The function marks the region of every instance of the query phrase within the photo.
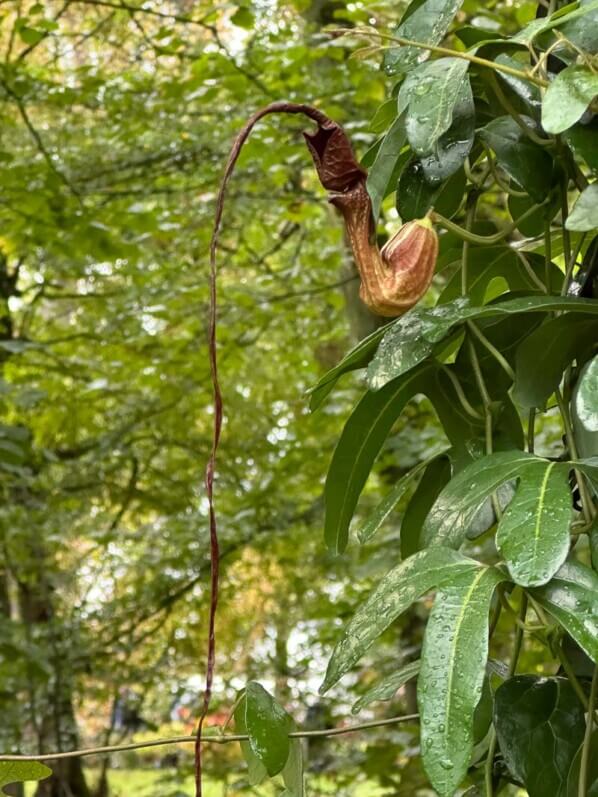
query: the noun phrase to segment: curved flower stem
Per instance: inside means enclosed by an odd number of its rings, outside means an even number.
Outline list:
[[[522,221],[530,216],[546,203],[546,199],[545,201],[531,207],[517,219],[511,223],[505,228],[495,234],[487,236],[483,236],[464,229],[455,223],[436,212],[432,212],[432,220],[459,236],[462,239],[474,244],[483,245],[493,245],[500,242],[514,231]]]
[[[334,35],[357,35],[387,40],[402,46],[407,46],[425,50],[441,55],[463,59],[497,72],[502,72],[542,87],[548,87],[548,81],[537,77],[525,71],[494,62],[466,52],[462,52],[440,46],[382,33],[368,28],[330,30]]]
[[[582,751],[580,766],[578,793],[578,797],[586,797],[588,786],[588,779],[590,759],[592,733],[594,716],[594,708],[596,704],[598,696],[598,664],[596,664],[594,670],[588,708],[588,713]]]

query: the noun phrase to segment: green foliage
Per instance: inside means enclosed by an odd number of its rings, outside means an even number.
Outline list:
[[[2,787],[7,785],[29,781],[38,781],[47,778],[52,774],[52,770],[48,767],[40,763],[36,762],[5,761],[0,763],[0,789],[4,794],[6,793]]]

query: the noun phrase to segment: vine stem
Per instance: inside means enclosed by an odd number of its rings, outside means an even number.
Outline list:
[[[543,202],[532,206],[517,219],[502,230],[492,235],[486,236],[480,235],[467,230],[436,212],[432,212],[432,220],[459,236],[462,240],[479,245],[493,245],[499,242],[516,230],[519,224],[534,213],[545,204],[547,200]]]
[[[204,479],[209,509],[210,549],[210,597],[208,643],[205,686],[203,701],[195,738],[195,787],[196,797],[202,797],[202,730],[209,708],[212,692],[216,650],[216,616],[218,600],[220,557],[217,523],[214,499],[214,479],[217,455],[221,435],[224,407],[223,398],[219,380],[217,350],[217,250],[227,188],[242,148],[256,123],[267,115],[275,113],[301,114],[322,125],[330,122],[329,118],[321,111],[309,105],[285,102],[274,102],[260,109],[251,116],[234,140],[224,171],[216,201],[214,222],[209,249],[209,288],[210,292],[208,334],[208,345],[214,409],[212,447],[206,466]]]
[[[501,72],[527,81],[544,88],[550,85],[547,81],[532,75],[525,71],[494,62],[484,58],[455,50],[438,45],[434,45],[418,41],[383,33],[366,28],[355,28],[353,29],[338,29],[330,31],[331,34],[344,36],[357,35],[381,39],[393,42],[402,46],[407,46],[429,51],[438,54],[462,59],[497,72]]]
[[[589,770],[594,713],[594,708],[596,704],[598,696],[598,664],[594,669],[591,689],[588,706],[588,713],[582,751],[580,766],[578,793],[578,797],[586,797],[588,786],[588,778]]]
[[[46,761],[100,755],[161,746],[196,742],[197,736],[193,734],[158,739],[151,741],[118,745],[89,748],[59,753],[52,753],[37,755],[0,755],[0,761]],[[307,731],[296,731],[288,734],[289,738],[314,738],[344,735],[365,730],[396,724],[415,721],[419,720],[419,713],[394,717],[336,728]],[[245,734],[226,734],[220,733],[216,735],[203,735],[201,743],[223,744],[233,742],[247,741],[249,737]]]

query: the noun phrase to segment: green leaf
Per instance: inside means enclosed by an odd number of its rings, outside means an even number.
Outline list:
[[[565,223],[565,227],[570,230],[574,230],[586,232],[598,228],[598,181],[585,188],[578,198],[572,210]]]
[[[431,182],[437,182],[447,179],[461,168],[474,143],[475,129],[475,107],[469,78],[465,77],[460,84],[454,100],[450,126],[428,149],[427,153],[421,153],[420,159],[426,178]],[[460,196],[454,198],[460,202],[463,191]],[[438,205],[437,210],[445,215]]]
[[[525,784],[529,797],[566,797],[567,778],[571,764],[584,733],[584,711],[579,699],[566,679],[560,678],[540,678],[528,674],[511,678],[501,685],[495,693],[494,723],[501,752],[509,769],[514,776]]]
[[[37,781],[42,780],[52,775],[52,770],[44,764],[38,762],[24,761],[4,761],[0,763],[0,790],[4,794],[6,793],[2,787],[15,783],[22,783],[28,781]]]
[[[568,129],[580,119],[598,92],[598,75],[585,66],[581,65],[571,65],[558,74],[550,84],[545,94],[542,106],[542,125],[546,131],[552,134],[558,134]]]
[[[499,164],[504,171],[539,203],[544,201],[550,190],[552,182],[552,159],[545,149],[531,141],[525,134],[511,116],[503,116],[495,119],[479,131],[480,138],[495,152]],[[522,117],[525,124],[529,124],[530,128],[535,127],[532,121]]]
[[[598,797],[598,729],[593,731],[590,742],[590,749],[588,779],[587,782],[588,788],[586,793],[587,797]],[[579,779],[583,747],[582,741],[571,764],[567,780],[566,797],[578,797],[579,793]]]
[[[572,508],[572,502],[568,479],[569,466],[547,461],[543,467],[527,468],[521,477],[517,492],[499,522],[496,541],[514,582],[526,587],[544,585],[552,577],[565,561],[570,547],[569,530]]]
[[[543,468],[547,461],[520,451],[503,451],[482,458],[473,462],[456,475],[442,491],[429,514],[422,530],[422,540],[424,545],[446,545],[454,547],[460,546],[470,531],[475,527],[476,519],[485,501],[505,482],[521,476],[531,468]]]
[[[399,37],[428,44],[436,44],[442,40],[453,18],[461,6],[463,0],[413,0],[409,6],[400,23],[393,33]],[[383,62],[385,70],[390,75],[408,71],[423,59],[427,58],[429,54],[419,48],[407,46],[386,51]]]
[[[400,534],[401,555],[404,560],[421,549],[421,531],[426,518],[440,492],[450,479],[451,473],[450,460],[445,456],[440,456],[428,464],[417,488],[410,500],[402,520]]]
[[[418,464],[398,480],[398,481],[382,500],[373,512],[368,518],[358,534],[359,539],[361,543],[365,543],[374,535],[387,519],[408,489],[414,478],[439,455],[437,455]]]
[[[359,342],[342,360],[339,364],[327,372],[308,392],[311,396],[310,401],[310,408],[313,412],[320,406],[326,397],[332,390],[340,377],[345,373],[367,367],[385,332],[385,327],[381,327]]]
[[[249,783],[253,786],[259,785],[268,777],[268,773],[264,765],[261,760],[253,751],[249,741],[243,740],[240,744],[243,757],[248,769],[248,777]],[[246,714],[246,697],[244,693],[237,703],[234,711],[235,727],[238,734],[247,735]]]
[[[274,699],[259,683],[252,681],[247,684],[245,695],[245,723],[251,749],[264,766],[270,778],[282,771],[289,757],[290,747],[290,741],[288,735],[292,728],[292,719],[283,708],[278,705]]]
[[[372,203],[372,212],[374,220],[378,219],[381,204],[386,195],[400,153],[406,141],[405,114],[403,113],[397,118],[383,140],[374,162],[368,174],[366,186]]]
[[[298,737],[290,740],[290,750],[288,759],[282,771],[282,776],[286,789],[285,793],[290,797],[304,797],[305,793],[303,755],[301,741]],[[293,723],[292,730],[296,729]]]
[[[452,797],[467,772],[473,747],[474,712],[481,696],[488,653],[488,615],[495,586],[506,578],[495,568],[480,568],[455,579],[438,591],[426,629],[422,654],[422,664],[418,681],[418,703],[421,721],[421,746],[424,767],[433,786],[442,797]]]
[[[352,713],[357,714],[364,708],[375,702],[382,702],[391,700],[403,685],[418,675],[420,668],[420,660],[405,664],[396,671],[379,681],[355,702],[352,708]]]
[[[528,45],[532,43],[537,36],[549,30],[563,26],[566,26],[564,30],[571,30],[568,25],[577,20],[585,26],[588,22],[591,28],[592,21],[592,17],[588,20],[583,18],[598,11],[598,4],[597,0],[582,0],[578,8],[576,3],[572,3],[568,6],[560,9],[554,13],[549,17],[536,19],[531,22],[510,39],[516,42]],[[568,8],[572,10],[567,11]]]
[[[579,16],[575,19],[568,18],[562,26],[562,33],[568,40],[587,53],[594,55],[598,53],[598,4],[593,0],[581,0],[579,7]]]
[[[347,421],[334,452],[326,481],[324,497],[326,509],[325,524],[325,539],[329,548],[337,554],[341,553],[347,546],[349,525],[358,499],[375,460],[391,428],[408,400],[425,388],[429,367],[424,367],[388,384],[385,389],[375,392],[366,392]]]
[[[508,196],[508,207],[513,221],[517,223],[517,228],[525,237],[535,237],[543,234],[546,224],[551,221],[560,210],[560,199],[559,192],[553,189],[552,194],[547,204],[538,207],[530,196],[523,197],[512,195]],[[530,210],[530,215],[523,217]]]
[[[541,93],[539,87],[525,80],[498,70],[495,74],[497,78],[507,86],[520,101],[524,108],[527,108],[527,112],[531,111],[534,116],[540,111],[542,100]],[[522,65],[520,61],[505,53],[500,53],[494,60],[498,64],[520,70]]]
[[[563,372],[573,360],[582,356],[598,337],[598,320],[572,313],[549,320],[533,331],[517,350],[515,371],[516,375],[513,392],[513,399],[524,408],[542,407],[560,384]]]
[[[376,589],[359,608],[346,627],[334,650],[328,665],[326,676],[320,692],[324,693],[338,681],[361,657],[372,644],[390,625],[400,615],[417,599],[427,592],[465,573],[481,570],[479,563],[447,548],[437,548],[422,551],[402,562],[385,575]]]
[[[595,598],[598,594],[598,573],[578,562],[572,560],[564,564],[551,581],[544,586],[530,591],[533,596],[563,627],[594,662],[598,662],[598,602]]]
[[[573,428],[579,456],[583,458],[598,456],[598,355],[585,365],[581,371],[573,392],[571,403],[571,411]],[[597,336],[595,335],[591,340],[595,340]]]
[[[539,283],[532,279],[512,248],[503,245],[494,247],[471,247],[469,254],[468,298],[473,305],[482,305],[487,298],[489,287],[493,281],[506,284],[511,291],[530,292],[543,290]],[[438,304],[445,304],[461,296],[461,273],[459,268],[448,280],[438,300]],[[545,259],[532,253],[525,253],[532,270],[542,282],[545,274]],[[550,267],[551,284],[562,283],[562,272],[551,262]]]
[[[399,375],[404,374],[431,354],[436,344],[445,338],[453,327],[469,319],[478,319],[505,316],[523,312],[557,310],[574,310],[598,314],[598,301],[580,299],[576,297],[557,297],[538,295],[508,300],[480,307],[472,306],[467,297],[458,298],[451,302],[432,308],[416,307],[387,326],[377,352],[368,368],[368,383],[372,389],[377,390]]]
[[[582,372],[578,381],[575,400],[576,413],[580,423],[587,431],[594,432],[598,432],[598,355],[587,363]]]
[[[587,124],[577,124],[564,133],[564,138],[576,157],[583,159],[594,172],[598,172],[598,118],[595,118]]]
[[[403,170],[400,176],[396,195],[397,209],[403,223],[414,219],[423,218],[434,204],[442,189],[444,184],[432,184],[427,179],[422,165],[419,159],[413,157]]]
[[[433,152],[437,141],[451,126],[456,103],[460,102],[470,108],[469,100],[471,92],[463,89],[469,62],[458,58],[441,58],[421,65],[411,72],[401,87],[398,100],[400,112],[406,110],[406,130],[409,143],[416,154],[423,156]],[[461,165],[461,161],[453,171]]]

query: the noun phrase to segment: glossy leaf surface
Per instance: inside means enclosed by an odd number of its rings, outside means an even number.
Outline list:
[[[569,561],[560,569],[549,583],[532,591],[534,597],[563,627],[594,662],[598,662],[598,602],[596,598],[598,594],[598,575],[595,571],[576,561]]]
[[[512,774],[524,783],[530,797],[544,797],[548,794],[555,797],[566,797],[567,780],[571,764],[584,733],[584,712],[579,699],[565,678],[539,678],[535,676],[523,675],[511,678],[498,688],[495,695],[494,721],[500,749]]]
[[[556,76],[547,89],[542,106],[542,125],[546,131],[552,134],[562,133],[578,121],[598,93],[598,75],[584,65],[573,65],[566,68]]]
[[[598,314],[598,301],[567,297],[536,296],[512,299],[480,307],[472,306],[468,298],[458,298],[451,302],[432,308],[415,308],[393,322],[387,327],[375,356],[368,367],[368,384],[376,391],[393,379],[409,370],[426,358],[433,350],[434,345],[443,339],[454,326],[467,320],[506,316],[523,312],[558,310],[574,310]]]
[[[565,464],[546,462],[545,466],[528,468],[523,472],[515,495],[498,524],[496,541],[515,583],[525,586],[534,586],[546,584],[564,562],[570,547],[569,530],[572,511],[572,500],[568,477],[569,467]]]
[[[401,151],[406,141],[405,114],[401,114],[393,123],[385,137],[379,149],[375,160],[368,174],[366,185],[372,204],[372,216],[377,220],[382,202],[387,193],[388,187]]]
[[[567,220],[565,225],[567,229],[586,232],[591,231],[598,227],[598,182],[587,186],[578,198]]]
[[[460,577],[438,591],[426,630],[422,655],[422,663],[418,684],[418,703],[421,720],[421,741],[424,766],[432,784],[442,797],[450,797],[460,785],[468,769],[473,745],[474,713],[481,696],[488,652],[488,614],[495,587],[506,577],[494,568],[482,568]]]
[[[375,392],[367,391],[347,421],[333,455],[326,480],[325,491],[326,516],[325,521],[325,539],[328,546],[335,553],[342,553],[347,545],[349,526],[359,497],[375,460],[391,428],[408,400],[424,389],[430,368],[423,366],[404,377],[389,384],[382,390]]]
[[[428,459],[412,468],[408,473],[401,477],[385,497],[381,501],[360,530],[358,534],[360,542],[364,543],[370,539],[378,530],[389,516],[410,487],[411,483],[421,471],[429,465],[430,460]]]
[[[247,684],[245,696],[245,723],[251,749],[264,766],[269,776],[274,776],[283,770],[289,757],[290,747],[290,741],[288,735],[292,727],[292,719],[287,713],[259,683],[251,681]]]
[[[434,151],[437,140],[451,127],[455,106],[459,103],[469,105],[468,100],[469,94],[463,89],[469,64],[464,59],[452,58],[442,58],[424,63],[412,71],[401,87],[398,100],[399,110],[406,112],[406,125],[407,137],[414,152],[422,157]]]
[[[329,662],[325,679],[320,691],[325,692],[339,680],[357,661],[390,624],[416,600],[428,591],[456,578],[462,574],[480,570],[480,564],[452,550],[438,548],[424,550],[405,560],[392,569],[380,582],[378,586],[358,609],[346,627],[340,640],[337,644]]]
[[[455,476],[441,492],[427,518],[422,531],[423,543],[427,545],[447,545],[453,547],[459,547],[475,523],[476,517],[484,503],[504,482],[523,475],[528,470],[538,468],[544,470],[546,461],[520,451],[505,451],[484,457],[475,461]]]
[[[355,702],[352,708],[352,713],[357,714],[364,708],[375,702],[382,702],[391,700],[403,685],[418,675],[421,664],[419,660],[404,665],[395,672],[380,680]]]
[[[545,149],[530,140],[510,116],[504,116],[493,120],[480,131],[480,136],[495,153],[499,164],[510,177],[514,180],[538,202],[543,202],[550,190],[552,175],[552,159]],[[531,119],[528,124],[533,127]]]
[[[462,0],[412,0],[400,23],[393,33],[397,36],[424,43],[435,44],[441,41],[456,13],[462,5]],[[387,74],[394,74],[411,69],[418,63],[428,57],[428,52],[422,52],[421,48],[406,46],[386,51],[384,58],[384,66]]]

